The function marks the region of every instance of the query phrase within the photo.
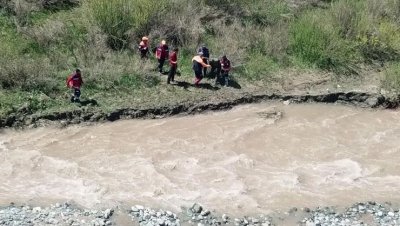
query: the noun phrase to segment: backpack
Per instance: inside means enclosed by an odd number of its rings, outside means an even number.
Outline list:
[[[209,58],[210,57],[209,53],[209,49],[205,47],[202,47],[201,50],[203,54],[203,57]]]

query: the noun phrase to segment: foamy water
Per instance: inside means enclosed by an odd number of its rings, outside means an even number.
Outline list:
[[[238,107],[231,111],[156,120],[135,120],[101,124],[88,127],[75,126],[64,129],[42,128],[18,132],[7,130],[0,132],[0,204],[33,202],[45,204],[60,201],[71,200],[85,207],[107,206],[121,204],[139,204],[176,210],[196,202],[221,212],[246,214],[265,213],[277,210],[286,210],[292,207],[309,207],[333,205],[344,206],[360,201],[374,200],[400,203],[400,111],[379,111],[331,105],[301,105],[259,104]],[[283,118],[264,118],[264,112],[283,112]]]

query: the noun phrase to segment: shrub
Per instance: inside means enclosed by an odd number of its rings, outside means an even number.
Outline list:
[[[351,74],[357,73],[357,68],[355,65],[357,58],[357,52],[354,51],[355,47],[353,43],[344,40],[339,37],[339,33],[332,24],[330,24],[329,18],[326,14],[319,11],[319,15],[314,12],[305,14],[292,24],[290,28],[290,38],[289,42],[291,54],[293,54],[302,61],[310,65],[314,65],[319,68],[334,71],[338,73]]]
[[[120,49],[127,46],[129,38],[129,34],[133,33],[137,36],[148,33],[149,29],[148,28],[150,22],[164,6],[166,1],[150,0],[116,0],[112,1],[108,0],[90,0],[89,5],[92,11],[95,20],[104,33],[108,35],[108,43],[111,48],[116,49]]]
[[[247,58],[248,58],[247,62],[239,71],[245,78],[251,81],[260,81],[258,80],[270,82],[274,80],[274,78],[273,73],[277,71],[279,68],[279,66],[273,59],[269,58],[262,54],[257,52],[254,52],[249,54]]]
[[[400,92],[400,62],[397,62],[395,63],[390,64],[385,68],[384,73],[384,77],[382,82],[382,86],[385,88],[389,90],[394,90],[398,92]]]
[[[265,26],[269,26],[274,25],[280,22],[283,18],[287,17],[290,12],[287,4],[285,1],[277,0],[253,0],[252,3],[247,5],[248,9],[248,15],[244,17],[246,20],[251,22],[257,25]]]
[[[60,82],[54,76],[54,70],[47,60],[43,59],[38,59],[34,60],[27,58],[20,58],[16,59],[8,59],[7,61],[3,60],[0,63],[0,86],[4,89],[18,89],[26,91],[35,91],[42,92],[48,95],[54,92],[58,92]],[[65,81],[63,79],[62,83]]]

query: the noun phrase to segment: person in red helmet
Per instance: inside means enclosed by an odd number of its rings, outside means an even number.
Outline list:
[[[195,75],[195,83],[194,81],[195,86],[198,86],[203,77],[202,72],[203,74],[203,68],[212,67],[208,64],[204,63],[203,58],[202,59],[203,54],[202,52],[198,52],[198,54],[194,57],[192,58],[193,68]]]
[[[140,53],[142,59],[147,59],[148,57],[149,49],[148,38],[145,36],[143,36],[141,41],[139,45],[139,49]]]
[[[165,40],[162,40],[160,44],[156,49],[156,58],[157,58],[159,63],[158,68],[159,71],[162,75],[163,71],[163,66],[165,62],[168,58],[169,54],[169,49],[168,45],[167,45]]]
[[[73,94],[71,98],[71,102],[80,102],[81,88],[81,87],[83,83],[82,74],[80,69],[76,69],[74,73],[67,77],[67,82],[66,80],[67,86],[67,87],[73,89]]]
[[[168,75],[167,84],[170,84],[171,81],[174,82],[174,78],[177,71],[177,66],[178,66],[177,62],[178,60],[177,55],[179,50],[178,48],[174,48],[173,52],[170,54],[169,58],[170,66],[170,70]]]

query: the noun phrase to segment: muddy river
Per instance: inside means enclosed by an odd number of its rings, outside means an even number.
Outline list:
[[[400,203],[400,111],[374,110],[331,105],[312,104],[306,105],[283,105],[279,103],[262,104],[241,106],[226,112],[213,112],[200,115],[152,120],[133,120],[87,126],[73,126],[66,128],[40,128],[23,131],[1,130],[0,138],[0,206],[12,202],[46,204],[69,200],[88,208],[124,204],[141,204],[155,208],[167,208],[178,211],[181,206],[189,206],[196,202],[220,212],[248,214],[284,210],[294,207],[337,206],[346,206],[359,201],[373,201]]]

